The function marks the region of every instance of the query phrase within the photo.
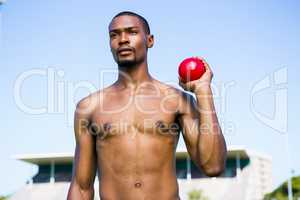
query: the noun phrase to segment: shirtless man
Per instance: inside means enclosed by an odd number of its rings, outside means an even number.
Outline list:
[[[90,95],[79,102],[76,109],[74,124],[76,143],[73,177],[68,194],[68,200],[92,200],[94,196],[94,182],[96,173],[98,169],[99,185],[99,193],[101,200],[173,200],[180,199],[179,195],[175,163],[176,159],[175,154],[180,132],[182,133],[189,155],[195,164],[208,176],[218,176],[224,169],[226,154],[226,144],[216,116],[211,89],[212,72],[205,61],[206,72],[200,79],[184,83],[179,78],[179,83],[182,88],[195,94],[196,99],[190,94],[184,91],[163,83],[153,78],[148,71],[147,52],[154,44],[154,37],[150,33],[149,25],[145,19],[139,15],[129,12],[122,12],[115,16],[109,25],[110,46],[114,59],[118,65],[119,75],[117,81],[110,86]]]

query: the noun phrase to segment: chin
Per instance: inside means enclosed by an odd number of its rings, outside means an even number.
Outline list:
[[[126,67],[128,67],[136,65],[136,61],[135,60],[131,60],[127,59],[129,60],[118,60],[118,62],[117,62],[119,66]]]

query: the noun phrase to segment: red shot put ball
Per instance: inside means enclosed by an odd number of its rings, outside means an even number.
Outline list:
[[[194,57],[190,57],[192,58],[187,58],[182,61],[179,66],[178,71],[179,75],[184,82],[186,82],[196,80],[200,78],[205,72],[206,71],[204,63],[201,59]]]

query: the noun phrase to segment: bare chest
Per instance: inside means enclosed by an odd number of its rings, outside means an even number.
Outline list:
[[[95,111],[92,118],[91,128],[90,128],[93,134],[102,139],[129,134],[137,133],[142,134],[150,134],[158,136],[173,136],[178,134],[179,126],[177,119],[177,104],[171,96],[151,96],[147,95],[131,96],[129,95],[125,96],[117,95],[110,98],[106,98],[103,102]]]

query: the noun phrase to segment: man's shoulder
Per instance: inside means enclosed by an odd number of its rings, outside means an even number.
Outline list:
[[[91,106],[95,107],[100,104],[103,100],[106,94],[111,92],[115,92],[113,91],[114,89],[113,84],[108,86],[91,93],[83,98],[79,101],[78,102],[76,107],[80,107],[78,108],[84,107]]]
[[[158,85],[159,84],[161,89],[167,93],[165,94],[171,95],[175,95],[179,98],[186,98],[192,95],[190,95],[190,94],[185,91],[181,89],[176,87],[177,85],[176,86],[172,85],[173,83],[171,84],[160,81],[158,81]]]
[[[167,84],[169,83],[159,82],[160,88],[162,88],[164,94],[167,98],[169,103],[173,102],[177,107],[179,111],[179,113],[184,113],[190,109],[188,108],[194,107],[195,103],[195,99],[193,95],[190,93],[186,91],[176,87],[175,85]]]
[[[78,102],[76,106],[76,109],[85,109],[89,108],[89,110],[93,111],[95,107],[100,103],[102,94],[104,89],[100,90],[99,90],[95,92],[91,93],[83,98],[79,101]]]

